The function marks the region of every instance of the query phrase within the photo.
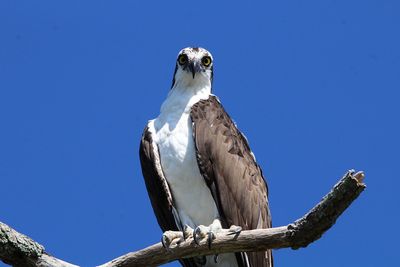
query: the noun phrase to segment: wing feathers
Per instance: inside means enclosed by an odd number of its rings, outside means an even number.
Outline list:
[[[191,108],[191,116],[193,123],[193,131],[199,167],[202,174],[210,188],[217,205],[224,228],[229,228],[232,224],[240,226],[244,229],[267,228],[272,226],[267,197],[268,192],[266,182],[245,138],[238,129],[215,96],[211,96],[207,99],[199,101]],[[270,251],[266,252],[248,253],[248,259],[251,267],[272,267],[272,256]],[[245,257],[237,253],[237,259],[241,259],[240,265],[245,266]]]
[[[180,225],[179,218],[173,204],[173,199],[167,181],[164,176],[162,171],[159,154],[157,146],[153,141],[148,125],[144,130],[141,141],[139,152],[143,175],[151,203],[158,222],[163,231],[172,230],[177,231]],[[195,267],[197,266],[195,262],[191,257],[187,259],[181,259],[180,262],[184,267]]]
[[[170,230],[179,230],[172,212],[173,204],[172,196],[167,182],[163,174],[161,167],[157,146],[153,141],[149,127],[146,127],[143,133],[140,145],[140,149],[139,152],[143,175],[151,203],[158,222],[163,231]]]

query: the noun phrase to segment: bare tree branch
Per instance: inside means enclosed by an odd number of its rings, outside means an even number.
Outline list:
[[[364,174],[350,169],[344,176],[322,200],[303,217],[289,225],[267,229],[259,229],[247,231],[243,231],[238,235],[218,234],[209,249],[206,240],[201,241],[199,245],[195,244],[191,237],[184,241],[171,247],[167,250],[159,243],[138,251],[129,253],[104,264],[98,267],[119,267],[152,266],[158,265],[182,258],[231,252],[246,251],[263,251],[267,249],[284,248],[290,247],[294,249],[305,247],[312,242],[320,238],[324,232],[328,230],[342,213],[359,195],[366,187],[363,182]],[[13,266],[68,267],[76,266],[57,259],[45,253],[43,247],[29,238],[15,231],[4,224],[0,223],[0,259]]]
[[[210,250],[205,239],[197,246],[191,237],[177,246],[168,250],[164,249],[160,243],[154,245],[136,252],[129,253],[98,267],[119,267],[150,266],[162,264],[176,259],[204,255],[243,251],[263,251],[267,249],[290,247],[296,249],[301,247],[305,247],[312,242],[320,238],[322,234],[332,226],[340,215],[365,188],[363,183],[364,174],[361,172],[356,173],[352,170],[347,172],[344,176],[324,198],[317,205],[301,218],[293,223],[285,226],[267,229],[260,229],[241,232],[239,236],[235,236],[224,234],[219,234],[213,242]]]
[[[35,267],[33,266],[42,267],[78,267],[53,257],[49,255],[44,251],[44,247],[23,234],[19,233],[5,224],[0,221],[0,259],[5,263],[18,267]]]

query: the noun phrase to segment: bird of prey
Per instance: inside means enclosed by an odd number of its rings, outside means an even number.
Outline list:
[[[225,231],[238,234],[242,229],[271,228],[271,220],[268,201],[268,188],[260,168],[250,148],[247,140],[227,113],[217,97],[212,94],[213,68],[214,63],[211,53],[200,47],[189,47],[181,50],[178,55],[171,89],[161,107],[159,117],[149,121],[143,132],[139,151],[143,175],[153,209],[160,227],[164,233],[162,239],[164,246],[169,247],[176,237],[171,231],[182,231],[184,238],[192,235],[196,243],[205,238],[210,246],[216,234]],[[273,267],[271,250],[264,252],[242,252],[208,256],[179,260],[184,267],[200,266]]]

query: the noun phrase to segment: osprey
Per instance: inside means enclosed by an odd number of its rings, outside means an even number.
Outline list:
[[[243,230],[271,227],[271,218],[269,209],[267,184],[246,139],[226,112],[217,97],[211,93],[213,76],[213,58],[210,52],[202,48],[188,48],[179,51],[171,89],[161,107],[160,114],[157,118],[149,121],[142,135],[140,147],[140,157],[143,175],[148,192],[158,223],[164,232],[162,242],[167,249],[177,237],[170,231],[183,231],[185,237],[192,235],[197,244],[201,238],[206,238],[210,246],[217,233],[227,231],[236,234]],[[179,260],[184,267],[200,266],[273,267],[271,250],[264,252],[251,252],[229,253],[218,255]]]

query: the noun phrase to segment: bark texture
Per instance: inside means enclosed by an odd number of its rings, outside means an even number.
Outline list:
[[[165,249],[160,242],[139,251],[129,253],[104,264],[98,267],[122,267],[145,266],[157,266],[181,258],[241,251],[264,251],[269,249],[290,247],[294,249],[304,247],[318,239],[332,226],[343,212],[359,195],[366,187],[363,182],[364,174],[350,169],[344,176],[322,200],[305,215],[291,224],[284,226],[266,229],[260,229],[244,231],[237,235],[218,234],[210,249],[205,239],[197,246],[191,237],[182,242],[173,244],[170,248]],[[13,266],[72,267],[77,266],[65,262],[47,254],[42,246],[26,236],[17,232],[5,224],[0,223],[0,259],[4,262]]]

